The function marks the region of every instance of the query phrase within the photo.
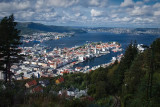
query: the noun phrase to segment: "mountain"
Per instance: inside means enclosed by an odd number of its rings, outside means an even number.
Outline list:
[[[88,31],[101,32],[105,32],[119,34],[125,34],[138,35],[142,35],[146,34],[153,35],[160,35],[160,28],[109,28],[103,27],[100,27],[96,28],[87,28],[84,30]]]
[[[80,28],[76,28],[65,26],[61,26],[47,25],[42,24],[38,23],[29,22],[21,23],[23,22],[18,22],[17,27],[17,29],[21,30],[21,34],[31,34],[37,32],[56,32],[60,33],[67,32],[84,33],[87,32],[85,31]]]

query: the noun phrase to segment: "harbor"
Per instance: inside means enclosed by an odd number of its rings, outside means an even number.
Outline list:
[[[22,50],[21,54],[25,55],[25,61],[15,64],[11,67],[11,71],[15,74],[13,78],[17,80],[21,80],[23,75],[24,79],[28,79],[33,77],[37,78],[44,77],[52,77],[60,75],[62,75],[65,73],[74,73],[81,72],[86,73],[94,70],[99,68],[100,67],[106,67],[114,63],[115,59],[120,60],[124,52],[126,47],[130,42],[129,40],[131,40],[136,36],[126,35],[111,35],[107,33],[89,33],[85,34],[75,34],[75,36],[62,37],[61,39],[54,40],[50,38],[49,40],[43,40],[43,42],[37,41],[39,42],[33,42],[39,39],[34,39],[32,42],[32,39],[29,39],[30,42],[26,43],[27,42],[23,42],[23,45],[20,47]],[[145,38],[151,38],[143,41],[143,36],[138,36],[135,38],[137,42],[145,45],[147,45],[151,42],[147,41],[148,40],[152,41],[151,40],[155,38],[155,37],[150,35],[146,35]],[[137,46],[143,51],[141,48],[141,45]],[[29,40],[27,39],[22,39],[25,40]],[[96,41],[101,41],[99,42]]]
[[[74,67],[77,65],[84,62],[91,60],[95,58],[98,58],[104,55],[109,54],[112,52],[116,53],[117,52],[121,52],[122,50],[121,46],[119,43],[115,42],[108,42],[104,43],[100,42],[90,42],[80,46],[76,46],[69,48],[63,47],[65,48],[59,48],[57,47],[52,49],[54,50],[50,51],[47,51],[48,47],[42,46],[40,44],[36,44],[32,47],[20,47],[22,48],[22,52],[19,54],[25,55],[25,61],[22,62],[16,65],[13,65],[11,68],[12,72],[15,74],[14,77],[17,80],[21,79],[22,72],[25,79],[28,79],[34,76],[34,77],[38,78],[43,77],[52,77],[60,75],[62,75],[65,73],[70,73],[81,72],[86,73],[92,70],[94,70],[100,67],[105,67],[115,62],[111,61],[110,63],[107,63],[95,66],[91,66],[87,65],[83,67]]]

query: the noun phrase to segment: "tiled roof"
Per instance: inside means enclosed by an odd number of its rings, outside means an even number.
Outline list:
[[[39,86],[36,87],[31,90],[34,92],[42,92],[43,90],[43,88]]]
[[[38,85],[37,84],[36,80],[32,80],[32,81],[26,83],[30,86]]]
[[[62,77],[61,76],[58,80],[60,81],[58,82],[64,82],[64,78]]]

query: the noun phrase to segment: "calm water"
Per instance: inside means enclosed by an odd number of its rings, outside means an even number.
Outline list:
[[[101,41],[102,42],[110,42],[114,41],[119,42],[122,46],[123,49],[125,50],[125,49],[131,41],[135,41],[136,40],[138,44],[142,44],[149,45],[157,38],[160,37],[160,35],[156,36],[152,35],[135,35],[121,34],[117,34],[101,33],[89,32],[91,33],[80,34],[76,34],[76,35],[71,37],[67,37],[57,40],[52,40],[43,42],[42,45],[48,46],[53,48],[58,47],[62,48],[65,47],[72,47],[76,45],[79,46],[84,44],[88,41],[97,42]],[[120,54],[121,53],[115,53],[111,52],[110,54],[105,55],[98,58],[95,58],[89,61],[84,62],[77,65],[75,66],[83,66],[81,67],[88,65],[91,67],[94,66],[105,63],[107,63],[111,60],[113,56],[116,56]],[[34,43],[29,43],[31,44],[24,44],[30,46]]]

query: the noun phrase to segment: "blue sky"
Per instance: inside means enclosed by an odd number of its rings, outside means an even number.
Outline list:
[[[13,13],[15,15],[15,19],[16,21],[25,22],[36,22],[45,24],[50,25],[74,26],[82,26],[103,27],[148,27],[146,28],[151,27],[160,28],[160,0],[0,0],[0,18],[7,16]]]

